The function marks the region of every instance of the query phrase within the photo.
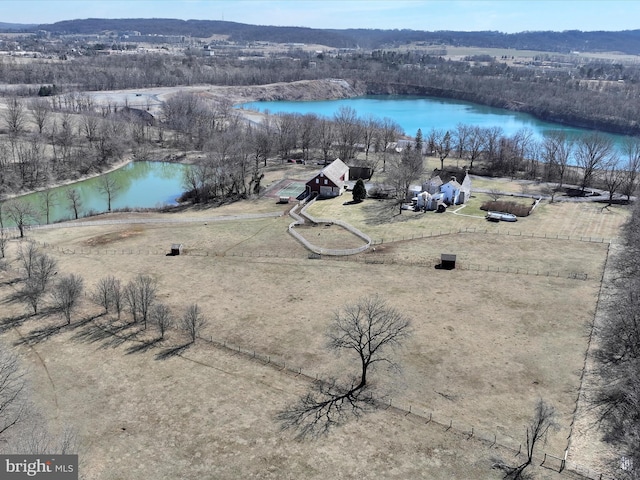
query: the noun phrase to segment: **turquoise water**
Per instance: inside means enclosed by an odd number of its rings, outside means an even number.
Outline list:
[[[354,109],[359,118],[375,117],[381,119],[387,117],[399,124],[407,135],[414,136],[420,127],[425,138],[431,129],[438,129],[454,131],[458,124],[486,127],[500,127],[506,135],[510,136],[524,128],[530,129],[535,139],[539,141],[550,131],[564,131],[570,136],[585,134],[588,130],[570,127],[537,120],[531,115],[454,100],[426,97],[394,96],[370,96],[349,99],[314,101],[282,101],[254,102],[237,105],[237,107],[265,112],[276,113],[284,112],[305,114],[312,113],[331,118],[342,107],[349,107]],[[611,135],[619,145],[625,137],[620,135]]]
[[[116,180],[118,192],[112,197],[112,210],[126,208],[153,208],[176,204],[176,200],[183,192],[182,183],[183,171],[190,166],[180,164],[163,162],[134,162],[106,175]],[[74,188],[78,191],[82,206],[79,210],[79,216],[85,216],[91,212],[99,213],[107,211],[107,200],[105,195],[100,192],[101,176],[68,185],[51,189],[55,197],[55,203],[50,211],[50,223],[74,218],[74,213],[66,196],[67,191]],[[33,223],[46,223],[46,210],[38,193],[18,197],[32,204],[34,208],[39,214]],[[3,219],[6,227],[11,223],[7,221],[5,214]]]

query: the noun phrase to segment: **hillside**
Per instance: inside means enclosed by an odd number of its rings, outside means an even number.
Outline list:
[[[120,32],[136,31],[142,34],[185,35],[201,38],[206,38],[216,35],[226,35],[229,40],[237,42],[268,41],[278,43],[296,43],[321,44],[337,48],[357,48],[376,49],[416,42],[439,45],[466,46],[497,48],[530,49],[553,52],[589,51],[594,52],[605,52],[614,51],[629,54],[640,54],[640,30],[612,32],[601,31],[585,32],[576,30],[559,32],[543,31],[508,34],[494,31],[467,32],[461,31],[427,31],[405,30],[349,29],[341,30],[292,27],[259,26],[226,21],[161,19],[82,19],[32,26],[23,26],[25,30],[47,30],[55,33],[76,34],[92,34],[108,31]]]

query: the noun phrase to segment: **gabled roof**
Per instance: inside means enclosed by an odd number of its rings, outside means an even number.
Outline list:
[[[327,178],[332,181],[336,185],[338,185],[346,179],[344,176],[349,171],[349,167],[343,162],[338,158],[331,163],[322,170],[319,175]]]
[[[459,190],[461,188],[461,184],[456,180],[455,179],[451,179],[450,181],[443,185],[452,185],[455,189]]]
[[[438,176],[445,184],[454,178],[458,184],[462,184],[464,180],[467,175],[467,171],[460,168],[451,167],[443,170],[435,169],[433,175],[434,177]]]

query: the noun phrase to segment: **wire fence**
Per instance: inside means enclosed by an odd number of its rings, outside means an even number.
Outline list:
[[[526,458],[526,446],[511,436],[497,433],[497,429],[492,432],[481,427],[474,426],[454,418],[447,417],[417,406],[399,403],[391,398],[381,398],[376,402],[379,409],[388,410],[404,416],[420,424],[433,426],[465,437],[469,440],[474,439],[489,448],[499,447],[512,453],[515,458]],[[310,382],[319,382],[323,381],[321,376],[307,369],[302,369],[280,357],[245,348],[210,336],[204,337],[198,336],[200,342],[225,351],[239,355],[292,376],[300,377]],[[534,460],[537,464],[561,473],[566,472],[571,472],[592,480],[609,480],[614,478],[567,459],[568,449],[562,455],[546,452],[539,452]],[[60,250],[67,254],[124,255],[138,255],[143,254],[143,250],[127,249],[93,249],[87,248],[63,249],[42,243],[43,246]],[[147,254],[167,254],[163,252],[147,250]],[[525,274],[524,270],[516,273]],[[126,338],[132,341],[132,336]],[[109,332],[114,335],[118,333]]]
[[[532,233],[522,232],[515,232],[510,230],[490,229],[475,228],[465,227],[465,228],[441,230],[403,236],[374,239],[371,245],[380,245],[385,243],[389,243],[435,237],[467,233],[490,234],[516,237],[533,238],[552,240],[564,240],[597,243],[602,243],[611,244],[615,240],[611,238],[588,236],[580,236],[542,233],[530,232]]]
[[[414,259],[408,260],[380,254],[363,256],[349,256],[341,257],[313,252],[297,255],[272,251],[243,251],[237,252],[198,250],[187,250],[180,254],[186,256],[209,257],[224,257],[258,259],[265,258],[325,260],[359,263],[366,265],[403,265],[415,267],[434,268],[440,265],[440,258],[436,257],[421,259]],[[514,267],[510,266],[468,263],[458,261],[455,268],[461,270],[494,273],[499,273],[580,280],[585,281],[589,279],[589,274],[585,272],[544,270],[526,267]],[[42,242],[31,240],[44,248],[53,250],[64,255],[103,256],[171,256],[169,250],[132,248],[115,248],[63,247]]]
[[[499,447],[511,453],[516,458],[526,459],[526,445],[507,435],[482,429],[452,418],[445,417],[425,409],[417,408],[412,405],[394,403],[393,398],[383,398],[375,400],[378,409],[387,410],[411,419],[417,424],[428,425],[465,437],[469,440],[474,439],[488,448]],[[202,342],[260,363],[292,376],[302,378],[310,382],[320,382],[324,380],[318,374],[306,369],[299,368],[279,357],[261,353],[254,350],[249,350],[222,340],[217,340],[211,336],[207,337],[198,337]],[[602,473],[589,468],[567,459],[568,449],[561,455],[556,455],[545,451],[539,452],[533,457],[536,464],[560,473],[576,473],[582,477],[594,480],[613,480],[613,477],[606,476]]]

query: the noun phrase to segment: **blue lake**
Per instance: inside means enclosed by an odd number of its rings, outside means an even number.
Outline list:
[[[134,162],[106,175],[110,176],[115,180],[117,187],[117,192],[112,198],[112,210],[128,208],[154,208],[176,204],[176,200],[183,192],[182,184],[183,173],[189,166],[175,163],[159,162]],[[78,216],[85,216],[91,212],[99,213],[107,211],[107,199],[100,191],[100,176],[68,185],[51,189],[54,195],[54,204],[50,211],[50,223],[74,218],[74,213],[65,193],[71,189],[76,189],[79,195],[81,206]],[[42,203],[41,197],[37,192],[19,198],[31,203],[40,216],[36,219],[36,223],[46,223],[46,211]],[[5,225],[10,224],[5,220]]]
[[[538,142],[550,131],[564,131],[570,136],[576,136],[588,132],[588,130],[570,127],[538,120],[530,115],[461,101],[428,97],[394,96],[369,96],[349,99],[314,101],[280,101],[254,102],[236,105],[240,108],[273,113],[311,113],[330,118],[342,107],[351,107],[361,119],[373,116],[381,119],[387,117],[395,121],[409,136],[414,136],[419,128],[425,138],[431,129],[438,129],[454,131],[458,124],[470,125],[482,127],[500,127],[506,135],[510,136],[524,128],[530,129],[534,137]],[[619,135],[610,135],[619,145],[626,137]]]

